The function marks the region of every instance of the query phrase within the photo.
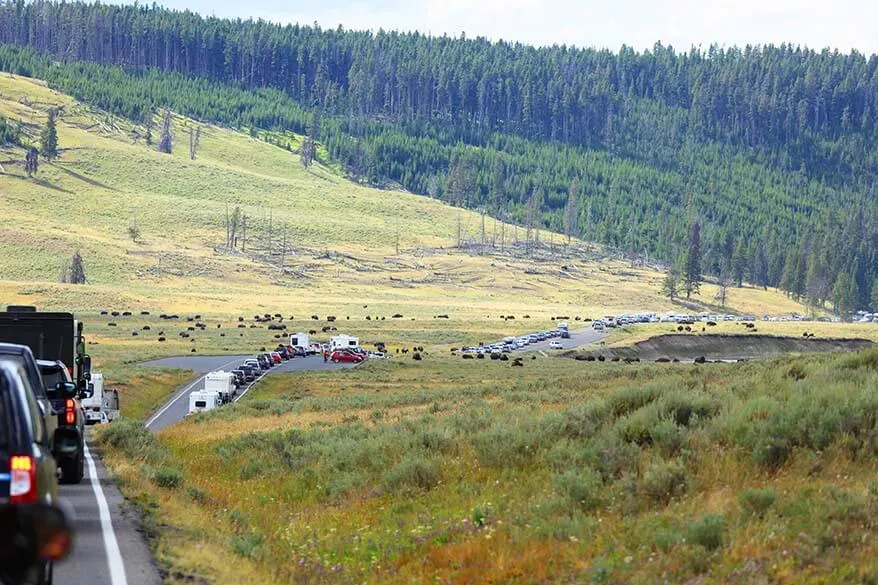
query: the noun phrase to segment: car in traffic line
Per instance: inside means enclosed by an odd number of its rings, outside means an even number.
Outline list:
[[[57,464],[52,454],[46,427],[43,423],[40,407],[35,397],[35,392],[22,365],[11,359],[0,357],[0,507],[27,507],[39,504],[56,505],[58,500]],[[52,583],[53,563],[36,561],[25,569],[24,583]]]
[[[361,355],[348,350],[336,350],[330,355],[329,359],[334,363],[344,362],[347,363],[361,363],[365,358]]]
[[[36,360],[45,386],[48,390],[52,406],[58,414],[58,425],[54,439],[54,452],[58,465],[62,472],[63,483],[79,483],[84,475],[85,416],[73,381],[65,364],[60,361]]]

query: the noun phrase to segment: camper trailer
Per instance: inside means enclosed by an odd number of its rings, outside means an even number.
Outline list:
[[[220,403],[223,404],[231,402],[237,390],[234,381],[234,375],[230,372],[220,371],[209,372],[205,377],[204,387],[204,391],[209,392],[216,392],[220,399]]]
[[[219,396],[216,392],[208,391],[196,391],[189,394],[189,414],[208,411],[217,408],[219,405]]]
[[[290,335],[290,345],[293,347],[301,347],[307,350],[310,346],[310,338],[308,334],[300,332]]]
[[[331,352],[343,349],[355,349],[359,348],[359,342],[358,338],[345,334],[341,334],[330,338],[330,350]]]

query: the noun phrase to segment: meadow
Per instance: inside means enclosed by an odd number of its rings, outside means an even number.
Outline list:
[[[878,459],[878,350],[846,354],[810,355],[739,364],[597,364],[557,358],[526,359],[523,367],[439,357],[420,362],[403,359],[375,362],[353,371],[270,376],[241,404],[194,417],[153,437],[133,420],[113,425],[99,434],[104,453],[127,495],[143,508],[159,561],[169,572],[169,582],[254,583],[618,583],[766,581],[780,583],[872,582],[877,576],[878,483],[874,480]]]
[[[105,309],[233,315],[261,313],[365,315],[365,304],[374,315],[402,314],[423,318],[445,313],[461,318],[482,319],[507,314],[547,319],[552,315],[675,309],[659,292],[662,273],[647,265],[623,259],[612,251],[545,231],[542,246],[533,256],[523,252],[524,229],[485,218],[485,238],[494,244],[480,249],[482,217],[428,198],[400,191],[372,189],[350,182],[334,168],[317,164],[304,169],[297,155],[260,138],[174,116],[172,127],[175,148],[170,156],[145,143],[146,128],[81,104],[35,80],[0,72],[0,113],[24,129],[27,139],[36,142],[50,108],[59,108],[58,131],[61,156],[51,163],[43,161],[34,179],[23,173],[24,149],[0,146],[0,216],[0,302],[33,302],[42,307],[92,312]],[[746,287],[729,291],[728,310],[758,314],[805,313],[803,306],[778,292]],[[61,269],[77,249],[83,254],[88,286],[58,284]],[[243,225],[236,249],[227,250],[225,219],[237,206],[247,217],[247,250],[243,250]],[[717,288],[707,284],[692,306],[711,306]],[[197,125],[202,130],[195,160],[189,159],[188,136]],[[456,248],[458,217],[466,250]],[[128,228],[136,224],[140,235],[133,241]],[[295,148],[300,138],[289,134],[286,141]],[[261,138],[284,143],[276,133]]]
[[[805,307],[776,291],[746,287],[729,290],[727,309],[714,306],[716,287],[707,283],[690,304],[672,303],[659,294],[662,272],[599,247],[545,232],[536,255],[523,253],[524,230],[485,219],[487,234],[504,233],[504,246],[479,247],[482,217],[409,193],[368,189],[319,164],[305,170],[295,155],[262,139],[299,144],[293,135],[250,136],[203,124],[198,156],[191,161],[185,146],[194,121],[174,116],[174,155],[161,154],[145,142],[145,128],[84,106],[36,81],[0,73],[0,112],[35,139],[50,107],[62,107],[58,130],[62,156],[26,178],[21,147],[0,147],[0,304],[35,304],[44,309],[75,311],[84,322],[94,366],[122,391],[123,421],[98,431],[100,448],[126,496],[144,511],[144,526],[169,583],[221,583],[605,582],[632,583],[751,580],[763,575],[779,583],[874,580],[875,460],[876,353],[807,356],[736,365],[600,364],[539,356],[519,368],[497,362],[454,359],[450,348],[553,327],[557,316],[592,318],[624,312],[718,310],[754,314],[806,313]],[[236,406],[193,418],[153,437],[138,423],[195,373],[143,367],[141,361],[171,355],[249,353],[277,343],[276,335],[324,328],[332,315],[339,330],[388,344],[394,359],[345,372],[271,376]],[[878,336],[875,329],[835,324],[759,323],[761,332],[799,336],[805,328],[822,336]],[[248,217],[248,249],[225,249],[225,214],[239,206]],[[87,285],[59,284],[60,269],[77,248],[85,258]],[[605,343],[632,343],[668,327],[619,329]],[[287,331],[271,331],[252,316],[282,313]],[[395,349],[417,345],[428,348],[423,362],[396,356]],[[458,216],[468,248],[455,247]],[[160,320],[159,313],[178,313],[179,320]],[[128,232],[135,221],[141,234],[133,241]],[[287,252],[277,253],[285,232]]]

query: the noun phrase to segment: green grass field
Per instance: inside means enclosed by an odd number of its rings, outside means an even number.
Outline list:
[[[775,583],[869,582],[876,577],[878,434],[874,413],[878,405],[878,351],[805,357],[744,364],[662,365],[589,364],[563,359],[526,359],[524,367],[440,358],[418,363],[408,360],[373,363],[355,371],[272,377],[242,404],[201,415],[163,432],[156,440],[133,423],[110,428],[100,435],[129,495],[150,511],[148,521],[158,527],[157,555],[178,583],[202,579],[216,583],[656,583],[721,583],[762,579]]]

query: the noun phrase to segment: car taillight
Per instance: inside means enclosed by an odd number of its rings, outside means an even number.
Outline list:
[[[74,399],[67,399],[65,403],[66,420],[66,424],[71,425],[75,423],[75,409],[76,407]]]
[[[12,456],[10,460],[11,481],[10,484],[10,503],[15,504],[28,504],[35,503],[37,498],[36,481],[36,467],[33,457],[29,456]]]

